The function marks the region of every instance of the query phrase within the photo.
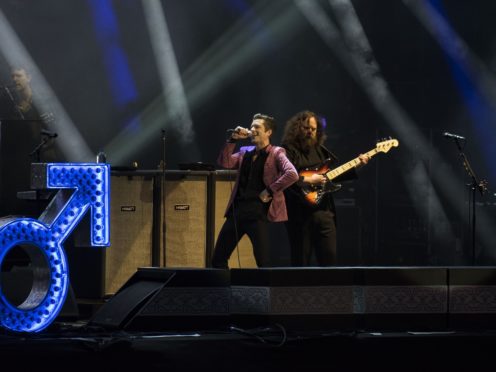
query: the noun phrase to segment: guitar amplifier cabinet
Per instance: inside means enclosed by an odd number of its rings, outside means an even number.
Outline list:
[[[71,271],[70,275],[76,297],[81,298],[100,298],[114,294],[136,271],[138,267],[152,266],[153,212],[154,176],[137,173],[132,175],[119,174],[113,171],[111,179],[110,234],[111,247],[105,248],[100,248],[91,247],[89,243],[89,219],[87,214],[76,229],[71,240],[73,245],[67,250]]]
[[[138,267],[152,266],[152,239],[153,217],[153,178],[148,176],[119,176],[113,175],[111,182],[111,246],[105,252],[105,293],[115,293],[136,271]]]
[[[116,293],[121,287],[136,271],[140,267],[201,268],[210,267],[210,258],[219,232],[224,222],[224,214],[234,183],[236,171],[181,171],[169,170],[164,173],[157,171],[112,172],[111,185],[111,246],[106,249],[90,247],[89,240],[89,222],[87,215],[77,228],[70,240],[68,253],[76,298],[101,298]],[[229,262],[230,268],[257,268],[253,253],[252,244],[247,236],[243,236]],[[280,256],[277,249],[286,244],[281,240],[285,235],[282,225],[278,225],[279,236],[273,236],[274,256]]]
[[[165,199],[160,201],[161,219],[161,235],[160,244],[161,266],[175,267],[205,268],[207,263],[208,199],[209,185],[209,172],[203,171],[167,171],[164,185]],[[165,246],[163,235],[165,230]],[[165,219],[165,229],[162,224]]]

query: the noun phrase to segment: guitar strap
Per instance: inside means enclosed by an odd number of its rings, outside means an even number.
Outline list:
[[[338,157],[326,147],[323,145],[321,145],[321,149],[322,148],[324,152],[326,152],[328,156],[327,157],[331,159],[333,161],[337,161],[338,159]]]

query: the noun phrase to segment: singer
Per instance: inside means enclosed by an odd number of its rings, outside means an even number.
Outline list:
[[[253,118],[250,130],[240,127],[227,131],[231,133],[218,158],[218,164],[225,168],[238,170],[237,176],[225,214],[226,219],[219,233],[212,259],[212,267],[228,269],[228,261],[237,244],[244,234],[247,234],[251,241],[256,262],[258,267],[271,267],[270,253],[269,222],[287,221],[287,214],[283,190],[298,180],[298,174],[295,168],[288,159],[283,148],[271,145],[270,139],[276,128],[275,119],[267,115],[256,114]],[[241,147],[239,151],[233,154],[237,141],[250,137],[253,145]]]

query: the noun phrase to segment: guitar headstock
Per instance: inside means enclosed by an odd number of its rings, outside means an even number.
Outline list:
[[[386,153],[393,147],[398,147],[399,145],[399,141],[396,139],[388,138],[390,139],[385,139],[381,141],[376,144],[376,149],[377,151]]]

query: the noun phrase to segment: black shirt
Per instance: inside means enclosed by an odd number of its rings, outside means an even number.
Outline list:
[[[263,149],[259,151],[254,150],[245,153],[240,171],[240,179],[236,196],[234,201],[233,210],[236,216],[246,219],[267,220],[267,214],[269,203],[264,203],[260,200],[259,195],[266,187],[263,181],[263,176],[264,166],[268,156],[266,151]]]

